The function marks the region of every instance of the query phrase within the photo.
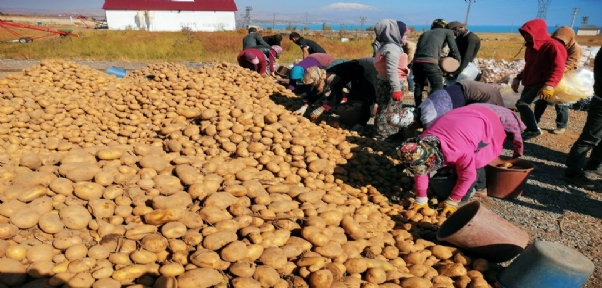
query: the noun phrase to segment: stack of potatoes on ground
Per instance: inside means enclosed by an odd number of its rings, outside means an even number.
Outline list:
[[[3,105],[0,122],[1,156],[4,164],[0,172],[0,286],[40,287],[47,286],[82,287],[481,287],[490,287],[485,280],[495,276],[495,270],[482,259],[473,262],[455,248],[437,245],[420,237],[432,237],[442,220],[431,208],[415,214],[393,204],[366,180],[387,184],[394,183],[400,173],[362,178],[353,173],[373,169],[387,157],[372,161],[368,153],[358,160],[359,147],[344,140],[348,134],[342,130],[314,125],[304,118],[294,116],[268,98],[275,93],[289,93],[256,73],[226,64],[195,70],[175,69],[171,66],[157,66],[155,80],[119,79],[67,62],[51,61],[0,81]],[[383,151],[368,151],[378,157]],[[348,170],[339,167],[351,163]]]

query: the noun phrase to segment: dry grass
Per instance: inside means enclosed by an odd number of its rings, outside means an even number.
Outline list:
[[[46,59],[50,58],[76,60],[130,61],[135,62],[157,61],[234,62],[236,57],[242,46],[242,38],[247,33],[243,31],[225,32],[163,32],[82,30],[80,38],[63,38],[56,36],[39,40],[29,44],[11,43],[0,44],[0,58],[27,59]],[[307,38],[315,40],[336,58],[348,58],[352,59],[371,56],[372,52],[371,42],[373,36],[369,33],[360,33],[359,38],[355,41],[356,33],[350,32],[343,37],[348,37],[351,41],[343,43],[339,39],[340,35],[336,34],[307,36]],[[486,33],[477,33],[482,39],[482,45],[478,57],[511,60],[522,58],[525,53],[521,50],[522,38],[519,34],[511,33],[490,34]],[[280,62],[289,63],[296,59],[301,58],[301,50],[284,36],[283,47],[284,52]],[[594,46],[602,46],[602,36],[578,36],[578,42],[583,45]],[[4,31],[0,31],[0,40],[14,39],[15,37]],[[416,40],[418,35],[414,33],[409,38]],[[27,35],[33,36],[40,35],[33,31]]]

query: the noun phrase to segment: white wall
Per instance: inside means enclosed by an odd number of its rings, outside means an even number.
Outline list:
[[[153,23],[149,30],[152,31],[181,31],[184,26],[194,31],[208,31],[235,30],[235,12],[217,11],[153,11]],[[109,30],[138,29],[137,15],[139,11],[133,10],[109,10],[105,12]]]
[[[594,36],[599,34],[599,30],[578,30],[577,33],[577,35],[592,35]]]

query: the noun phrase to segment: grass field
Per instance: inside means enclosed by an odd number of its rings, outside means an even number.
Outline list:
[[[0,43],[0,58],[25,59],[52,59],[118,61],[145,62],[182,61],[207,62],[236,61],[236,56],[241,48],[245,31],[223,32],[155,32],[137,31],[81,30],[79,38],[53,36],[25,44],[15,43]],[[510,60],[522,58],[525,52],[520,50],[523,42],[519,34],[508,33],[498,34],[477,33],[482,39],[481,49],[477,57]],[[372,52],[371,43],[373,37],[370,32],[356,40],[352,32],[343,36],[352,39],[348,42],[340,42],[338,33],[335,37],[326,37],[322,35],[307,36],[319,43],[335,58],[358,58],[370,56]],[[280,61],[284,63],[289,63],[296,59],[302,58],[300,48],[286,38],[282,44],[284,52]],[[578,41],[581,45],[596,46],[602,46],[602,36],[579,36]],[[16,38],[5,31],[0,31],[0,40],[7,40]],[[34,31],[27,31],[29,36],[41,35]],[[418,34],[411,34],[409,39],[417,40]]]

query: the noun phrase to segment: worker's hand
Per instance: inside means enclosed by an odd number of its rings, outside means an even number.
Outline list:
[[[552,86],[546,85],[539,90],[537,96],[542,100],[551,100],[554,94],[554,89]]]
[[[394,91],[396,92],[392,92],[391,97],[396,101],[401,101],[403,97],[403,92],[401,91]]]
[[[310,116],[311,120],[315,121],[317,119],[322,115],[325,110],[326,109],[322,106],[318,107],[318,108],[311,112]]]
[[[438,208],[441,208],[442,210],[440,213],[441,216],[448,216],[456,212],[458,208],[458,202],[448,198],[447,200],[439,204]]]
[[[294,115],[300,115],[300,116],[304,115],[306,111],[308,106],[306,105],[303,106],[297,110],[292,113]]]
[[[408,210],[412,210],[419,211],[420,209],[429,208],[428,205],[428,203],[423,204],[419,204],[414,202],[415,203],[412,203],[408,209]]]
[[[518,78],[514,78],[511,85],[512,90],[516,93],[518,93],[518,89],[520,84],[520,80]]]

